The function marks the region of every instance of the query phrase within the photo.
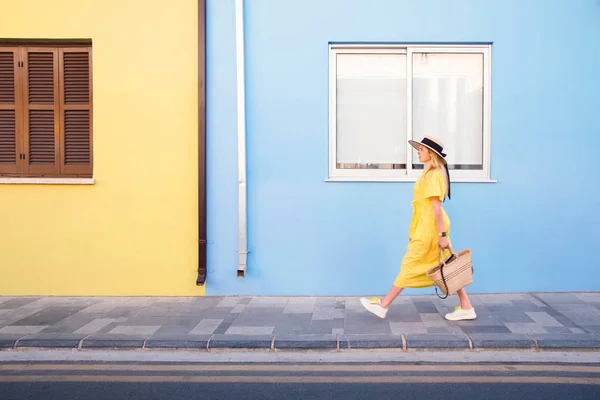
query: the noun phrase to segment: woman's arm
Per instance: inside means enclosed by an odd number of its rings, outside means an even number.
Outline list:
[[[430,199],[432,205],[435,223],[437,230],[438,235],[445,231],[444,224],[443,215],[441,207],[441,203],[438,197],[431,197]],[[441,248],[445,249],[449,247],[449,242],[447,237],[441,237],[441,235],[438,239],[438,243]]]

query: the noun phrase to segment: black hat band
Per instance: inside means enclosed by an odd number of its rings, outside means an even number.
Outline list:
[[[423,138],[421,142],[421,144],[425,145],[429,147],[434,150],[443,157],[447,156],[442,152],[443,148],[439,144],[428,138]]]

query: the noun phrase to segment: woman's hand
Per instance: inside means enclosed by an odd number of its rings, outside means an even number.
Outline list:
[[[449,242],[447,238],[448,237],[439,237],[438,242],[439,247],[443,250],[449,248]]]

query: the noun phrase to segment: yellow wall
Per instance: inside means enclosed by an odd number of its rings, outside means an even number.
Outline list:
[[[91,38],[93,42],[94,120],[94,169],[95,185],[0,185],[0,295],[204,295],[204,288],[195,286],[197,258],[197,0],[161,1],[157,0],[19,0],[2,2],[0,17],[0,38]]]

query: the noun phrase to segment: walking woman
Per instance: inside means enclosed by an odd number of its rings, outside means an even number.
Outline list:
[[[409,230],[409,241],[407,251],[402,262],[400,272],[388,294],[383,299],[375,298],[370,299],[364,298],[360,299],[361,304],[369,311],[381,318],[385,318],[389,307],[396,297],[406,288],[419,288],[430,287],[434,285],[433,281],[426,275],[427,270],[438,265],[439,261],[440,250],[444,251],[441,256],[447,261],[451,256],[449,235],[450,221],[441,204],[446,198],[450,199],[450,183],[449,174],[442,143],[435,138],[427,136],[420,142],[408,141],[418,152],[419,159],[424,165],[424,170],[415,183],[414,187],[413,212]],[[461,306],[456,307],[454,312],[446,314],[445,319],[453,321],[476,319],[476,313],[470,302],[465,289],[457,291]]]

